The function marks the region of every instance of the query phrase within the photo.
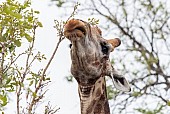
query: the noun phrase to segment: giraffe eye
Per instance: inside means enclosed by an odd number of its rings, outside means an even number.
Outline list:
[[[109,48],[109,47],[106,42],[102,42],[100,43],[101,47],[102,50],[100,50],[104,53],[102,54],[108,54]]]
[[[73,47],[72,46],[72,44],[69,44],[69,48]]]

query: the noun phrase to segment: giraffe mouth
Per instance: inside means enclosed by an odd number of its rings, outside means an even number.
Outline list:
[[[85,23],[84,22],[80,20],[73,19],[69,21],[68,21],[65,26],[64,31],[64,36],[67,38],[72,41],[77,40],[80,38],[84,38],[86,36],[86,32]]]

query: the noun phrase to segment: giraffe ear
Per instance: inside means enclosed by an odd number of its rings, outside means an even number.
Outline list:
[[[114,76],[112,79],[113,83],[115,87],[116,88],[122,91],[126,92],[130,92],[131,90],[131,89],[128,82],[125,77],[118,77]],[[114,78],[114,79],[113,80],[113,78]]]
[[[115,87],[116,88],[122,91],[128,92],[132,90],[131,89],[128,82],[125,77],[118,72],[112,67],[112,71],[110,75],[109,75],[112,80]]]
[[[121,43],[121,40],[118,38],[114,38],[116,39],[111,39],[107,40],[108,43],[112,45],[112,50],[113,52],[114,48],[118,47]]]

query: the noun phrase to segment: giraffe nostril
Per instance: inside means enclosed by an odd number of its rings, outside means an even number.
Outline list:
[[[85,36],[86,32],[86,31],[84,27],[83,26],[79,26],[74,29],[76,30],[78,30],[81,31]]]

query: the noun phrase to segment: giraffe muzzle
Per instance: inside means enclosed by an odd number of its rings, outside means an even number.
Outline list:
[[[85,23],[80,20],[74,19],[70,20],[66,23],[64,30],[64,36],[70,40],[71,41],[79,40],[80,38],[84,38],[86,34],[86,32]]]

